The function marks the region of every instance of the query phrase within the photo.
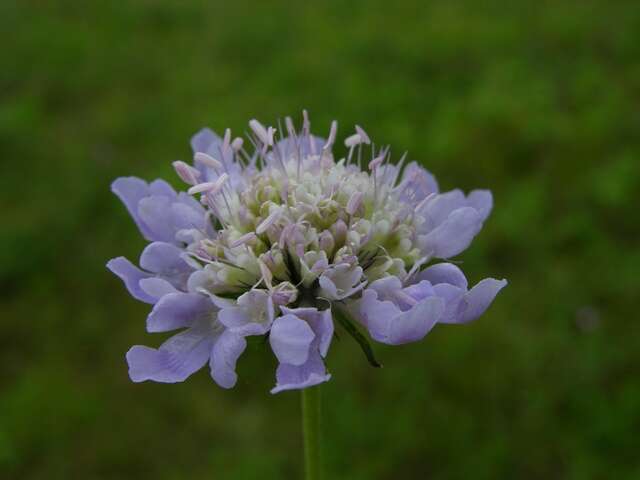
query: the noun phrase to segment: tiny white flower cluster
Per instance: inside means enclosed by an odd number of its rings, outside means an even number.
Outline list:
[[[376,152],[373,146],[367,170],[361,170],[363,139],[370,140],[362,128],[345,142],[350,147],[348,157],[335,162],[329,144],[311,136],[290,138],[273,145],[273,131],[253,120],[251,124],[257,144],[256,154],[233,172],[228,163],[201,152],[196,152],[195,161],[199,171],[190,166],[187,174],[183,162],[175,165],[181,177],[193,184],[188,193],[199,195],[213,224],[211,232],[192,231],[193,240],[188,246],[191,262],[197,262],[203,273],[191,279],[208,292],[216,294],[240,293],[262,284],[272,291],[285,292],[277,297],[287,305],[299,296],[298,289],[316,289],[305,294],[311,298],[323,297],[334,300],[341,300],[359,291],[365,284],[388,275],[406,277],[413,266],[423,258],[416,233],[422,218],[415,215],[416,207],[403,202],[403,196],[412,194],[409,180],[397,185],[400,166],[389,163],[389,150],[384,148]],[[224,158],[225,142],[220,146],[220,156]]]

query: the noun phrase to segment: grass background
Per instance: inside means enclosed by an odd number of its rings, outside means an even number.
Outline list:
[[[472,282],[489,275],[511,281],[482,320],[464,328],[438,327],[421,343],[377,350],[384,369],[371,370],[349,338],[334,342],[328,363],[335,377],[324,389],[325,461],[329,479],[639,479],[638,434],[640,427],[639,233],[640,167],[640,5],[634,1],[550,1],[480,2],[466,1],[324,2],[0,1],[0,213],[0,477],[8,479],[261,479],[298,478],[302,462],[298,394],[269,395],[275,365],[271,355],[257,347],[241,358],[239,386],[230,392],[215,387],[205,370],[179,385],[130,384],[123,354],[134,343],[157,345],[163,339],[143,332],[147,306],[135,302],[103,265],[118,254],[135,260],[145,243],[108,186],[119,175],[175,178],[169,162],[190,157],[188,137],[204,125],[241,132],[254,115],[265,122],[309,108],[316,131],[325,131],[333,118],[340,120],[342,138],[357,121],[379,143],[391,143],[397,153],[405,149],[437,175],[443,188],[492,188],[497,206],[481,234],[461,259]]]

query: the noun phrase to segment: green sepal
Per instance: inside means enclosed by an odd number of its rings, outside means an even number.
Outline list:
[[[342,308],[334,308],[332,311],[336,319],[353,339],[358,343],[370,365],[376,368],[380,368],[383,366],[376,359],[372,348],[368,340],[360,331]]]

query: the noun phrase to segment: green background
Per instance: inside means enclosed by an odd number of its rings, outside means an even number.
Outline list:
[[[640,330],[638,323],[640,256],[640,4],[636,1],[475,1],[234,2],[68,2],[0,1],[0,215],[0,476],[4,479],[259,479],[299,478],[302,463],[298,393],[270,395],[276,362],[266,348],[255,346],[240,360],[238,386],[229,392],[216,387],[204,369],[181,385],[133,384],[128,380],[124,354],[131,344],[159,345],[165,336],[145,334],[143,323],[149,307],[132,300],[104,263],[119,254],[136,260],[145,242],[108,186],[117,176],[166,177],[178,186],[170,161],[190,158],[189,137],[202,126],[243,132],[252,116],[269,123],[307,107],[316,131],[325,135],[331,118],[339,119],[341,139],[359,122],[378,143],[390,143],[398,155],[405,149],[438,176],[442,189],[490,187],[496,196],[494,212],[462,261],[472,283],[490,275],[511,282],[482,319],[467,327],[439,326],[421,343],[376,350],[384,369],[371,369],[348,336],[333,343],[328,363],[335,378],[324,388],[325,465],[330,479],[640,479]]]

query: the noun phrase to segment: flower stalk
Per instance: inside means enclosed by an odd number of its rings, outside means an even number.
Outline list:
[[[301,390],[304,455],[304,460],[305,480],[319,480],[322,478],[321,471],[321,431],[320,427],[321,413],[321,406],[320,385]]]

